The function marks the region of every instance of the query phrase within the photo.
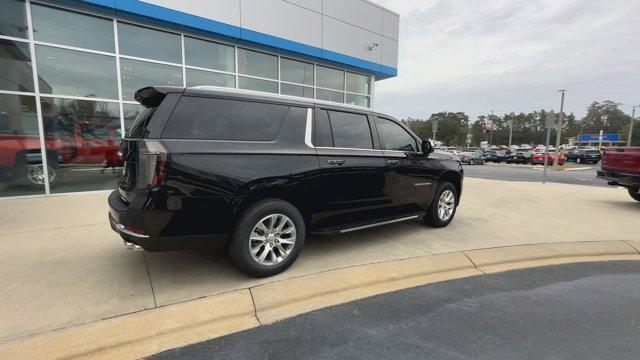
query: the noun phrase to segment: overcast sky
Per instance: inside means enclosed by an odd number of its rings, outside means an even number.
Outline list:
[[[380,4],[400,14],[400,35],[398,77],[376,82],[375,108],[399,118],[413,117],[422,118],[439,111],[463,111],[468,113],[472,120],[493,110],[498,114],[509,112],[527,112],[543,108],[558,111],[560,99],[557,89],[566,89],[565,111],[583,117],[588,104],[595,100],[600,101],[609,99],[622,103],[621,109],[630,114],[630,105],[640,104],[640,0],[375,0]]]

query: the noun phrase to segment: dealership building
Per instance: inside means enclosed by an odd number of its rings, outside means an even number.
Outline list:
[[[0,0],[0,197],[69,193],[113,189],[121,174],[122,165],[118,155],[120,140],[141,109],[132,96],[138,88],[153,85],[196,86],[210,85],[312,98],[369,107],[374,105],[375,82],[397,75],[399,15],[368,0],[70,0],[54,1]]]

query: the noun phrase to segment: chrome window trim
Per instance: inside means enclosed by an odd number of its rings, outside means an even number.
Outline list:
[[[312,127],[313,109],[311,108],[307,108],[306,124],[305,131],[305,142],[308,147],[313,148],[314,148],[313,144],[312,143]]]
[[[307,114],[305,132],[305,143],[309,148],[318,149],[328,149],[345,150],[368,151],[374,151],[382,153],[385,152],[390,152],[406,154],[407,153],[415,153],[417,154],[421,152],[409,152],[394,150],[390,150],[370,148],[354,148],[334,147],[314,146],[312,142],[313,116],[313,108],[307,108]]]

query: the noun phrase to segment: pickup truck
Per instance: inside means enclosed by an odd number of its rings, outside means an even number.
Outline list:
[[[620,186],[626,187],[631,197],[640,202],[640,147],[614,147],[604,149],[604,155],[602,161],[601,170],[597,171],[597,177],[606,180],[609,185]]]

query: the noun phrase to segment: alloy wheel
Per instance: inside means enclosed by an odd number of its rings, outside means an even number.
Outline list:
[[[451,190],[445,190],[441,195],[438,201],[438,216],[441,221],[447,221],[452,216],[455,206],[455,196]]]
[[[45,184],[44,167],[41,165],[37,165],[33,166],[29,166],[27,173],[27,177],[30,182],[35,185],[41,185]],[[51,183],[55,180],[56,174],[52,167],[48,167],[49,173],[49,182]]]
[[[272,266],[280,263],[289,256],[295,246],[296,238],[296,229],[292,220],[284,214],[271,214],[259,220],[253,228],[250,235],[249,244],[250,253],[253,259],[260,265]]]

